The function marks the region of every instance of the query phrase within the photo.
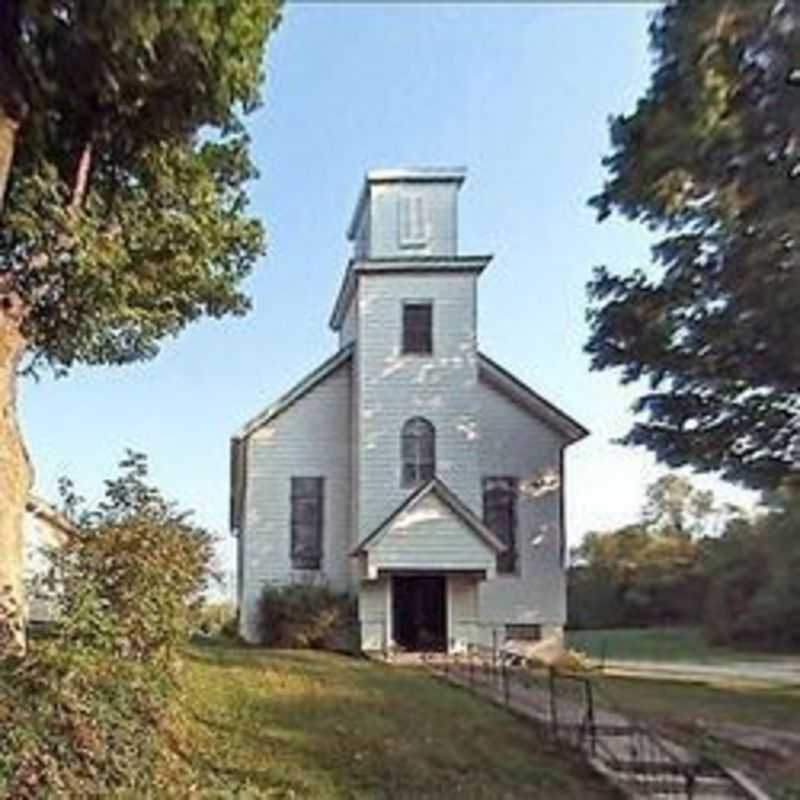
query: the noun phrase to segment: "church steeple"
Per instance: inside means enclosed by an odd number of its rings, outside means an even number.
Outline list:
[[[470,273],[476,278],[491,260],[491,256],[460,256],[458,248],[458,192],[466,177],[466,169],[461,167],[425,167],[398,169],[381,169],[369,171],[366,175],[347,235],[354,247],[330,319],[330,327],[339,333],[342,346],[356,339],[359,326],[357,321],[359,288],[365,275],[381,272],[387,276],[436,274],[444,278]]]
[[[353,242],[353,259],[402,258],[409,256],[456,256],[458,251],[457,232],[457,208],[458,190],[465,180],[466,170],[460,167],[428,167],[422,168],[372,170],[367,173],[348,232],[348,239]]]

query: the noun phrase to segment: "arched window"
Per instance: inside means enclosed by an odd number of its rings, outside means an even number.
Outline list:
[[[402,460],[402,484],[407,488],[427,481],[433,478],[435,473],[435,429],[429,421],[420,417],[414,417],[406,422],[403,427],[401,440]]]

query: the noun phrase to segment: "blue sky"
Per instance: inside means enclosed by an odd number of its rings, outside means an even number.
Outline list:
[[[610,444],[630,426],[633,390],[620,387],[614,374],[590,373],[582,347],[587,335],[585,286],[592,266],[603,262],[625,270],[648,262],[648,239],[642,228],[616,220],[599,225],[585,202],[602,184],[601,158],[608,148],[607,117],[632,107],[650,77],[646,30],[652,7],[636,3],[530,4],[507,5],[453,4],[290,4],[270,47],[264,106],[248,120],[260,177],[251,187],[252,208],[269,227],[269,252],[248,283],[255,310],[244,319],[201,322],[168,343],[155,361],[120,369],[76,369],[68,379],[24,382],[21,393],[21,417],[36,470],[38,493],[54,498],[57,476],[69,474],[88,497],[95,498],[127,446],[149,453],[154,477],[166,492],[221,534],[226,561],[233,550],[227,537],[228,443],[232,432],[334,350],[337,341],[326,325],[348,253],[345,231],[365,170],[377,166],[466,165],[470,171],[460,201],[461,253],[495,253],[495,261],[480,279],[479,338],[482,349],[592,430],[591,438],[573,448],[567,460],[568,530],[572,544],[585,532],[632,520],[641,505],[644,486],[662,472],[647,453]],[[748,496],[703,480],[727,499],[743,501]]]

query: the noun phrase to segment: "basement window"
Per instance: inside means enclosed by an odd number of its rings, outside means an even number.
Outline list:
[[[516,624],[507,624],[505,627],[505,635],[507,640],[526,641],[541,641],[541,626],[537,624],[524,624],[518,623]]]

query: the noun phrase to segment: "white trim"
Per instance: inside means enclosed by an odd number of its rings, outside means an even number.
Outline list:
[[[492,259],[492,255],[462,256],[416,255],[409,252],[398,257],[360,258],[349,261],[329,319],[329,326],[335,331],[339,331],[357,288],[358,275],[365,274],[441,273],[443,274],[468,272],[480,274],[488,265]]]
[[[391,574],[386,577],[387,588],[386,589],[386,624],[385,622],[386,641],[385,645],[388,651],[394,647],[393,634],[393,577]]]
[[[452,618],[452,607],[451,576],[445,573],[444,577],[445,581],[446,625],[446,653],[451,655],[451,640],[453,639]]]

